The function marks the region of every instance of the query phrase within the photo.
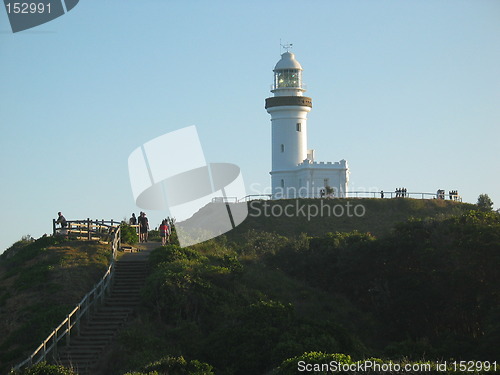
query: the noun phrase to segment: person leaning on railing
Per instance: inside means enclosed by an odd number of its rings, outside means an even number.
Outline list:
[[[67,222],[65,218],[60,211],[59,213],[58,211],[58,219],[56,220],[56,224],[60,224],[62,229],[67,227]]]
[[[59,233],[62,235],[67,235],[67,222],[65,218],[60,211],[59,213],[58,211],[58,218],[55,222],[55,224],[60,224],[60,229]]]

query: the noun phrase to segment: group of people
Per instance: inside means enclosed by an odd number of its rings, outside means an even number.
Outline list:
[[[459,200],[459,195],[457,190],[453,190],[448,192],[449,198],[451,200]],[[446,195],[445,190],[439,189],[436,194],[438,200],[439,199],[444,200]]]
[[[398,188],[395,190],[396,196],[395,194],[396,198],[399,197],[407,197],[407,189],[405,188]]]
[[[141,211],[139,216],[137,219],[134,212],[129,220],[129,225],[139,225],[139,242],[148,242],[149,222],[147,217],[145,213]],[[165,246],[169,241],[171,233],[171,228],[169,223],[169,219],[164,219],[159,227],[159,232],[162,242],[162,246]]]
[[[456,190],[451,190],[453,191],[449,191],[449,199],[451,200],[455,200],[455,201],[459,199],[458,191]]]
[[[133,214],[129,220],[129,224],[132,225],[138,225],[139,227],[139,243],[148,242],[148,238],[149,224],[148,218],[146,217],[146,213],[141,211],[138,218],[136,218],[135,213],[131,213]]]
[[[133,212],[129,220],[129,225],[138,225],[139,229],[139,243],[148,242],[149,222],[145,212],[140,211],[138,219]],[[170,241],[171,229],[171,222],[174,222],[168,218],[161,221],[159,228],[159,232],[162,242],[163,247]],[[65,218],[60,211],[58,214],[58,218],[54,223],[60,225],[60,234],[66,234],[67,222]]]

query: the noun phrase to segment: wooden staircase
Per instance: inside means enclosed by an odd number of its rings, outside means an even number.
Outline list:
[[[114,279],[110,294],[105,300],[103,305],[90,315],[88,322],[82,324],[79,335],[71,339],[69,346],[60,351],[56,363],[72,368],[80,375],[95,375],[99,373],[96,367],[103,353],[113,340],[118,332],[133,314],[135,309],[140,304],[140,292],[145,282],[147,274],[147,258],[150,251],[146,250],[142,252],[125,254],[116,264]]]

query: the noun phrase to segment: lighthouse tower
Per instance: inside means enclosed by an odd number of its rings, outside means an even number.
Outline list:
[[[314,163],[314,150],[307,150],[307,114],[312,110],[312,99],[303,95],[305,90],[302,78],[303,69],[293,53],[286,51],[281,57],[274,69],[274,81],[271,91],[275,96],[267,98],[265,108],[271,116],[272,130],[272,164],[271,177],[273,198],[317,197],[323,194],[326,187],[333,188],[335,196],[345,196],[348,180],[348,168],[345,159],[338,163]]]

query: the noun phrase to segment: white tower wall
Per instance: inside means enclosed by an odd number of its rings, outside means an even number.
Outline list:
[[[272,171],[288,170],[300,164],[303,160],[307,158],[307,114],[312,108],[297,106],[279,106],[266,109],[271,116],[272,128]]]

